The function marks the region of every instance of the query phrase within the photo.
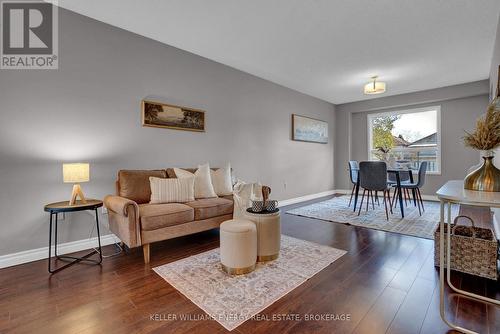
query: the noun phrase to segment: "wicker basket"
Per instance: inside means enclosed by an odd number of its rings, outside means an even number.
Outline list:
[[[497,240],[493,232],[489,229],[475,227],[472,218],[461,215],[456,217],[451,229],[451,269],[457,271],[490,279],[497,280],[498,272],[497,262],[498,250],[498,245]],[[438,226],[434,234],[435,237],[434,258],[435,267],[440,265],[440,231]],[[456,224],[459,218],[464,218],[469,220],[472,226],[465,226]],[[445,225],[444,244],[446,253],[447,231],[447,226]]]

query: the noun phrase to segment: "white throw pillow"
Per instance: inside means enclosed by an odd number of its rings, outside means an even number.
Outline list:
[[[231,173],[231,167],[228,162],[225,167],[217,169],[216,171],[210,170],[212,184],[217,195],[222,196],[232,195],[233,191]]]
[[[207,198],[218,197],[213,187],[210,175],[210,168],[208,163],[203,165],[199,165],[197,170],[194,174],[188,171],[174,167],[174,171],[177,177],[177,178],[181,178],[194,177],[194,198]]]
[[[151,196],[150,203],[154,204],[165,203],[183,203],[195,200],[194,193],[194,177],[184,178],[165,178],[149,177],[151,189]]]

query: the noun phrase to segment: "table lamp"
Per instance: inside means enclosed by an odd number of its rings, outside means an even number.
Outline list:
[[[89,163],[70,163],[66,164],[63,164],[63,179],[64,183],[74,183],[71,198],[68,205],[75,205],[77,197],[80,197],[82,203],[86,203],[85,198],[79,183],[89,181]]]

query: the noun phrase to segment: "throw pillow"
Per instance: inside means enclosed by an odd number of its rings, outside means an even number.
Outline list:
[[[191,201],[194,201],[194,177],[184,178],[164,178],[150,177],[151,195],[150,203],[154,204],[165,203],[183,203]]]
[[[179,178],[194,177],[194,198],[205,198],[218,197],[213,187],[210,175],[210,168],[208,163],[203,165],[199,165],[197,170],[194,174],[188,171],[174,167],[174,171],[178,179]]]
[[[233,191],[231,175],[231,167],[228,162],[225,167],[210,171],[212,183],[215,191],[218,196],[223,196],[232,195]]]

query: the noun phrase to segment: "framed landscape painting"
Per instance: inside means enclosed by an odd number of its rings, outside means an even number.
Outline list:
[[[292,114],[292,139],[296,141],[300,141],[320,143],[324,144],[328,143],[328,123],[324,121],[311,118],[294,114]]]
[[[155,127],[176,129],[183,130],[203,132],[205,131],[205,112],[200,110],[161,103],[143,100],[142,103],[142,126]]]

